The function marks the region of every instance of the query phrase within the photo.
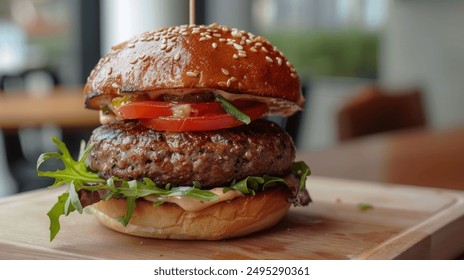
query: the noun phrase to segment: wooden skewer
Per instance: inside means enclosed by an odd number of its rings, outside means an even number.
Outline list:
[[[195,24],[195,7],[196,1],[194,0],[189,0],[189,24]]]

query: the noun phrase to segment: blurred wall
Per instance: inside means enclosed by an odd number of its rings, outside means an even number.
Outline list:
[[[166,26],[188,24],[189,22],[189,0],[169,0],[171,1],[160,0],[102,0],[101,18],[102,22],[102,56],[110,50],[112,46],[121,42],[129,39],[134,35]]]
[[[205,24],[216,22],[220,24],[249,31],[254,31],[252,27],[252,1],[248,0],[236,0],[232,1],[228,0],[208,0],[205,5],[206,13]]]
[[[462,108],[464,101],[464,1],[452,0],[433,1],[429,0],[418,1],[414,0],[394,0],[390,2],[388,19],[383,40],[381,63],[381,81],[389,85],[411,85],[416,84],[423,87],[425,91],[428,108],[430,125],[438,128],[451,126],[464,123],[464,112]]]

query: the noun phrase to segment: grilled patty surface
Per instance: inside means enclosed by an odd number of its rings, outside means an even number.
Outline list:
[[[101,177],[106,178],[113,176],[126,179],[141,179],[145,177],[152,179],[156,183],[162,185],[169,183],[176,185],[191,185],[195,181],[206,187],[217,187],[224,186],[235,180],[239,180],[249,176],[259,176],[266,175],[284,176],[290,172],[291,165],[295,157],[295,149],[291,137],[276,124],[266,120],[257,120],[247,125],[243,125],[235,128],[212,131],[194,132],[161,132],[152,130],[141,125],[136,121],[114,123],[100,126],[94,130],[89,142],[93,147],[87,159],[90,168],[98,171]]]

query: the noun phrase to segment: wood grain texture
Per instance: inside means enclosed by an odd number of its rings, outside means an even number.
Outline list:
[[[85,109],[82,91],[81,87],[75,88],[56,88],[44,92],[40,95],[32,95],[25,91],[9,92],[11,93],[0,92],[0,128],[5,129],[17,129],[22,127],[39,126],[46,124],[53,124],[65,128],[73,129],[76,128],[91,128],[99,126],[99,112]]]
[[[48,218],[46,214],[55,201],[58,193],[64,189],[53,190],[47,189],[17,195],[0,200],[0,210],[3,214],[0,223],[0,259],[396,259],[447,259],[454,258],[464,251],[464,192],[451,190],[379,184],[311,176],[308,183],[314,203],[304,208],[293,208],[279,225],[267,231],[241,238],[223,241],[173,241],[149,239],[124,235],[108,229],[100,224],[89,214],[72,213],[69,217],[62,219],[62,228],[55,241],[49,243]],[[370,203],[374,208],[362,212],[356,205],[360,202]]]

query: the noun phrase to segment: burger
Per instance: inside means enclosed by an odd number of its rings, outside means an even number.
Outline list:
[[[84,89],[85,108],[100,110],[101,126],[93,131],[88,143],[82,143],[79,158],[75,161],[65,144],[56,138],[52,138],[61,152],[44,153],[39,157],[37,165],[38,175],[56,179],[52,187],[66,185],[67,189],[48,213],[50,220],[50,240],[54,239],[60,229],[60,217],[75,211],[82,213],[86,206],[102,224],[114,230],[131,235],[164,239],[193,239],[216,240],[243,236],[272,227],[283,218],[291,205],[303,206],[311,202],[305,184],[310,171],[305,162],[295,162],[295,148],[292,139],[278,124],[265,119],[269,115],[289,116],[303,108],[304,102],[299,78],[293,66],[280,51],[264,38],[241,30],[216,24],[175,26],[144,33],[115,46],[102,58],[91,72]],[[40,166],[51,157],[62,160],[65,168],[52,171],[41,171]]]

